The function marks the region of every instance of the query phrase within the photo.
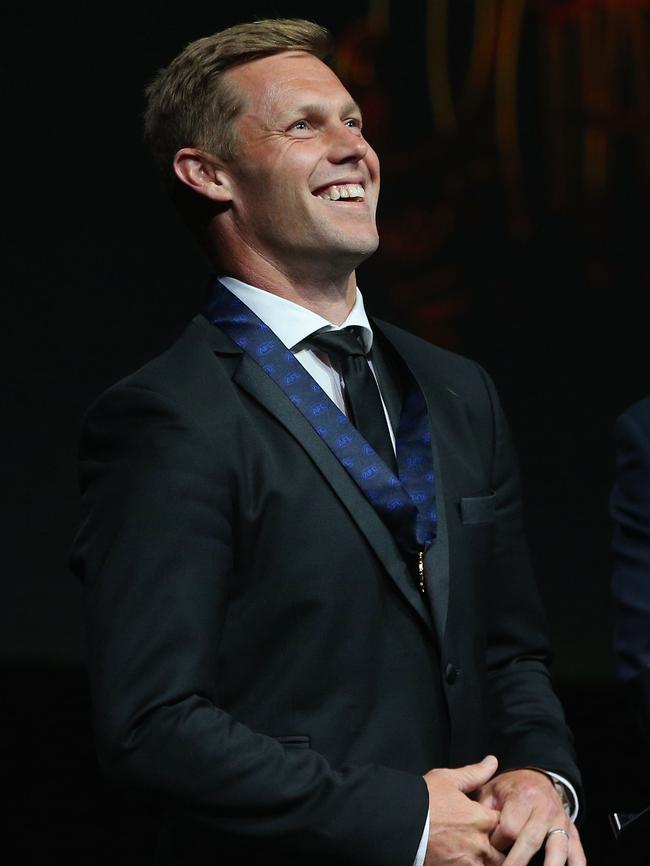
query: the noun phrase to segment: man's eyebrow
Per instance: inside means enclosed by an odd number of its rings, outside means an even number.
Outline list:
[[[329,110],[329,106],[322,103],[310,103],[302,105],[298,105],[287,110],[286,114],[292,116],[306,114],[304,115],[315,114],[326,114]],[[357,114],[361,117],[361,110],[358,104],[352,99],[342,106],[340,112],[342,116],[353,114]]]
[[[345,115],[357,113],[361,116],[362,112],[360,107],[355,100],[351,99],[344,107],[342,113]]]

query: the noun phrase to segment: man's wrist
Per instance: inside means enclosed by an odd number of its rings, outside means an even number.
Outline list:
[[[564,809],[571,821],[575,821],[578,815],[579,805],[577,794],[572,784],[564,777],[551,771],[536,767],[528,767],[547,776],[552,783],[561,800]]]
[[[552,778],[552,783],[562,802],[563,807],[569,816],[571,812],[571,804],[567,790],[564,785],[560,782]]]

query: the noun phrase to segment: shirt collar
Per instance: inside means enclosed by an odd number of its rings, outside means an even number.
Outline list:
[[[364,306],[362,295],[357,286],[354,306],[347,318],[340,326],[334,325],[321,316],[302,306],[265,290],[257,288],[232,277],[220,276],[219,281],[257,315],[277,336],[286,347],[292,350],[317,330],[338,330],[345,327],[354,326],[358,327],[365,353],[369,352],[372,346],[373,334]]]

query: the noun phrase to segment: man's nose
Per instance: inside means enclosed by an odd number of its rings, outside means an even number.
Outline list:
[[[328,156],[330,160],[335,163],[350,162],[357,162],[364,158],[368,151],[368,145],[364,138],[360,135],[359,131],[346,126],[341,126],[332,131],[330,135],[330,147]]]

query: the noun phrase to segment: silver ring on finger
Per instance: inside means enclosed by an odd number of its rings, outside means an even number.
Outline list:
[[[546,835],[546,840],[548,840],[552,835],[556,834],[560,834],[565,836],[568,841],[569,839],[569,834],[565,829],[560,827],[556,827],[549,830]]]

